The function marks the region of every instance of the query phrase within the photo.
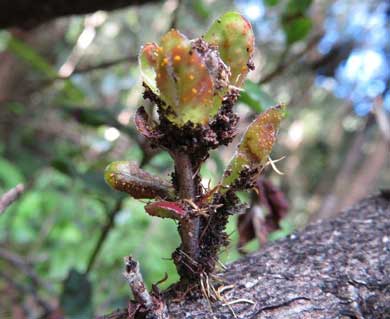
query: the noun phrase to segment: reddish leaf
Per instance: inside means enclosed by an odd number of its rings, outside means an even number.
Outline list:
[[[148,214],[152,216],[155,216],[163,218],[167,218],[176,219],[178,220],[186,216],[186,212],[184,208],[179,202],[159,201],[157,202],[153,202],[145,206],[145,209]]]

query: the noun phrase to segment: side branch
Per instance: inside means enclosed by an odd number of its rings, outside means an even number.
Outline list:
[[[62,16],[91,13],[100,10],[113,10],[132,5],[141,5],[149,3],[158,3],[158,0],[114,0],[108,1],[70,0],[66,1],[60,0],[43,0],[39,1],[29,0],[17,0],[15,1],[0,1],[0,28],[17,27],[32,28],[43,22]]]

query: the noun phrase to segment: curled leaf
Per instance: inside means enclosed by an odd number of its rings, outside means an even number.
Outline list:
[[[238,189],[247,187],[253,178],[252,174],[257,174],[259,169],[266,163],[274,145],[279,127],[280,123],[284,116],[284,105],[278,105],[267,110],[259,115],[250,125],[244,135],[238,148],[225,173],[222,183],[223,186],[228,187],[237,183],[240,185],[235,185]]]
[[[152,139],[156,138],[161,137],[161,134],[154,128],[152,124],[149,123],[149,117],[147,113],[144,108],[145,107],[141,107],[137,109],[134,119],[135,125],[139,133],[148,138]]]
[[[126,161],[118,161],[110,164],[106,167],[104,175],[105,181],[113,188],[119,191],[126,192],[136,199],[147,198],[154,198],[158,197],[167,198],[172,198],[174,193],[172,185],[166,181],[156,176],[154,176],[141,169],[134,163]]]
[[[254,34],[250,23],[240,14],[236,12],[228,12],[222,16],[212,24],[210,28],[204,36],[204,40],[209,43],[218,47],[222,59],[230,68],[231,75],[230,78],[230,84],[239,87],[242,85],[249,70],[253,68],[251,60],[254,52]]]
[[[174,219],[178,220],[186,216],[186,212],[184,208],[179,202],[162,201],[158,201],[149,204],[145,206],[145,209],[148,214],[152,216],[157,216],[157,217]]]

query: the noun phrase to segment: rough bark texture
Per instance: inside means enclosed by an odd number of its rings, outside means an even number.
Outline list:
[[[15,26],[29,28],[34,27],[43,22],[62,16],[77,14],[84,14],[100,10],[112,10],[131,5],[139,5],[149,3],[158,2],[158,0],[112,0],[108,1],[104,0],[48,0],[42,0],[38,1],[34,0],[21,0],[9,1],[5,0],[0,2],[0,28],[6,28]]]
[[[379,195],[364,200],[352,208],[340,214],[338,218],[310,225],[304,230],[269,245],[259,252],[230,265],[226,271],[220,275],[226,285],[234,285],[233,289],[227,290],[222,294],[226,302],[238,302],[229,307],[219,302],[210,304],[204,299],[186,301],[182,303],[169,303],[169,307],[171,318],[219,318],[234,318],[231,308],[239,318],[300,319],[306,318],[317,319],[346,318],[369,319],[390,319],[390,196]],[[254,305],[248,303],[249,299]]]

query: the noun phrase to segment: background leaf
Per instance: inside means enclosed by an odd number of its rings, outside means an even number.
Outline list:
[[[284,32],[285,32],[287,44],[292,44],[303,39],[308,35],[312,28],[312,22],[310,18],[304,17],[301,17],[294,19],[291,21],[285,20],[282,24]]]
[[[244,89],[240,95],[239,101],[249,106],[253,110],[257,113],[259,113],[263,111],[269,107],[277,104],[275,100],[267,93],[261,88],[261,86],[249,80],[245,80]]]

